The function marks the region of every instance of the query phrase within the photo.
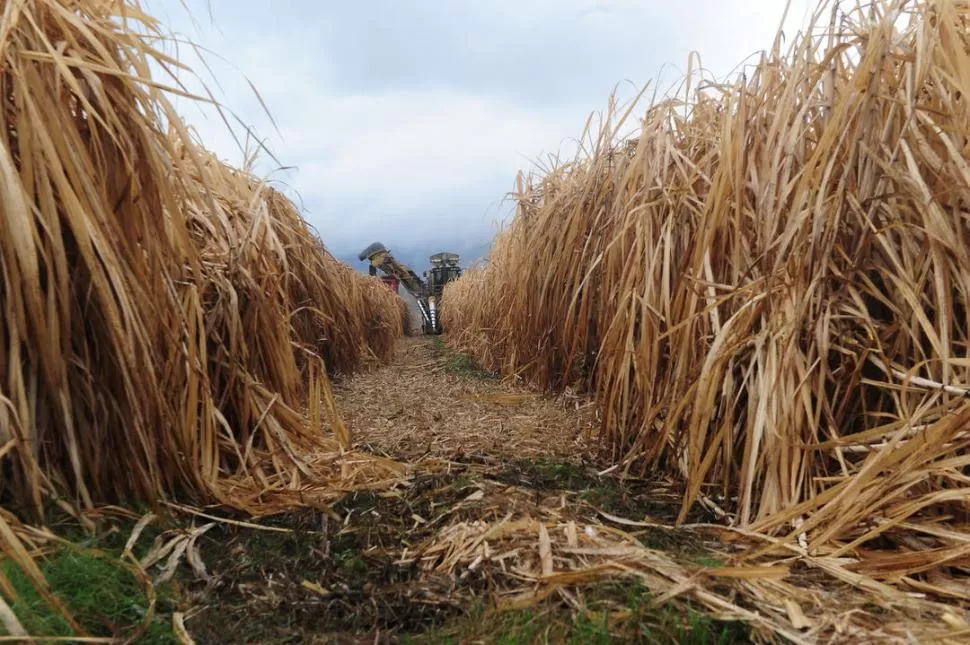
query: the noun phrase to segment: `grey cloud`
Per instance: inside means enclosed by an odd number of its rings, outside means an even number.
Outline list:
[[[658,9],[658,3],[627,3],[562,0],[558,2],[494,0],[479,2],[447,0],[373,0],[367,3],[278,1],[268,17],[265,4],[244,0],[210,0],[216,23],[226,34],[246,34],[246,40],[263,38],[270,27],[293,43],[312,43],[313,53],[326,68],[332,90],[348,93],[439,87],[474,87],[476,92],[509,97],[533,106],[580,102],[589,109],[599,105],[617,83],[630,78],[640,83],[657,74],[665,53],[677,45],[677,35],[661,27],[670,8]],[[294,56],[307,53],[297,46]]]
[[[665,33],[647,34],[640,29],[650,13],[642,9],[639,16],[590,16],[571,10],[568,2],[549,5],[538,11],[489,11],[496,6],[510,3],[398,2],[386,0],[372,4],[343,3],[330,14],[329,49],[333,54],[339,86],[351,91],[366,91],[375,87],[393,88],[442,85],[459,87],[473,85],[478,91],[511,97],[529,104],[553,104],[601,99],[617,81],[632,73],[641,74],[664,48]],[[612,68],[613,74],[605,77],[602,70]]]
[[[726,73],[745,55],[768,46],[784,4],[776,0],[686,0],[678,5],[640,0],[375,0],[365,3],[306,0],[279,0],[271,5],[253,0],[213,0],[191,4],[199,30],[186,19],[180,0],[145,0],[145,5],[172,29],[198,41],[232,63],[209,60],[222,88],[219,97],[269,145],[281,163],[297,169],[282,175],[306,204],[306,216],[333,253],[359,267],[355,254],[370,242],[379,239],[422,270],[429,254],[444,249],[459,251],[470,261],[485,251],[496,229],[496,221],[510,211],[500,200],[513,188],[516,172],[544,154],[570,148],[570,138],[579,135],[590,111],[601,110],[614,87],[630,79],[622,94],[627,97],[669,63],[683,68],[690,49],[701,49],[707,66]],[[234,164],[242,161],[224,127],[212,112],[179,99],[176,106],[197,128],[204,143]],[[242,74],[253,82],[276,119],[282,138],[278,137]],[[274,165],[265,158],[256,169],[266,172]],[[190,54],[186,62],[201,70]]]

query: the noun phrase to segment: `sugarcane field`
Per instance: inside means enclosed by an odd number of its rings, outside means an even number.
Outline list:
[[[961,0],[686,0],[680,5],[618,0],[328,3],[221,0],[0,0],[0,642],[180,644],[283,643],[791,643],[970,644],[970,1]]]

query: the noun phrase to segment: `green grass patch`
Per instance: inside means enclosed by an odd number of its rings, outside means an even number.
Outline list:
[[[693,562],[699,565],[711,569],[722,568],[726,565],[724,562],[707,554],[695,554],[693,558],[692,557]]]
[[[586,611],[576,612],[561,604],[547,603],[534,609],[502,612],[487,611],[479,604],[471,608],[465,616],[435,631],[403,639],[403,643],[449,645],[472,641],[508,645],[567,643],[578,645],[624,642],[659,644],[716,645],[730,645],[750,642],[750,629],[742,623],[720,621],[686,603],[670,603],[657,607],[650,605],[651,595],[639,584],[605,583],[583,588],[587,603]]]
[[[149,607],[149,599],[134,572],[119,559],[120,552],[112,553],[66,546],[38,563],[52,589],[83,628],[92,636],[121,638],[132,634],[143,624]],[[16,590],[17,597],[9,603],[24,627],[32,636],[63,637],[77,636],[59,612],[49,606],[20,568],[9,559],[0,562],[0,569]],[[173,644],[179,642],[172,631],[170,614],[175,608],[176,597],[171,585],[156,589],[155,615],[146,632],[137,641],[152,645]]]
[[[343,550],[334,553],[334,559],[337,566],[349,572],[353,572],[362,574],[368,572],[368,564],[358,556],[357,551],[347,550]]]
[[[483,380],[496,380],[495,376],[483,370],[476,360],[471,356],[457,351],[448,346],[441,337],[437,336],[432,339],[432,344],[437,353],[444,359],[444,367],[446,372],[465,378]]]
[[[594,474],[588,473],[583,467],[571,463],[537,458],[535,459],[510,459],[503,463],[502,471],[495,476],[498,480],[514,485],[546,491],[564,490],[569,491],[578,491],[598,487],[599,483]]]

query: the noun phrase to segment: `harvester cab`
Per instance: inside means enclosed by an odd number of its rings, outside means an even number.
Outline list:
[[[402,286],[416,299],[422,318],[422,326],[424,334],[440,334],[442,330],[439,314],[439,305],[444,287],[449,282],[461,276],[460,258],[457,253],[443,252],[432,255],[429,259],[432,268],[424,272],[423,279],[407,266],[394,258],[386,247],[378,241],[370,245],[358,255],[359,260],[369,262],[369,273],[377,276],[379,271],[384,274],[385,282],[388,278],[396,280],[398,286]]]
[[[430,256],[429,260],[431,264],[430,270],[425,272],[425,276],[429,290],[439,301],[445,285],[449,282],[460,277],[461,273],[458,254],[446,252],[443,252]]]

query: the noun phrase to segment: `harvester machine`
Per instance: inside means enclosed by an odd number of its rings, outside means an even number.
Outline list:
[[[358,256],[359,260],[369,262],[369,274],[376,275],[383,272],[385,281],[395,281],[397,286],[402,286],[416,299],[422,318],[422,329],[425,334],[440,334],[442,330],[438,307],[444,287],[449,282],[461,276],[458,253],[443,252],[432,255],[429,259],[431,266],[420,278],[411,268],[394,258],[388,249],[379,242],[375,242],[362,251]]]

